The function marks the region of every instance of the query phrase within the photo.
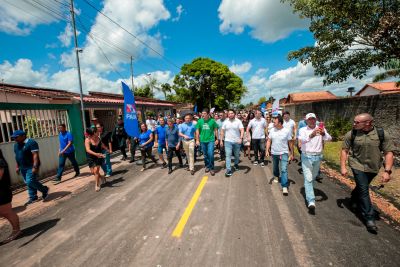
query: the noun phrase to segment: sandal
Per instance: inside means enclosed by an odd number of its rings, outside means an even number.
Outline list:
[[[5,244],[10,242],[14,240],[23,233],[22,232],[21,230],[15,230],[17,231],[13,231],[11,235],[1,243],[4,244]]]

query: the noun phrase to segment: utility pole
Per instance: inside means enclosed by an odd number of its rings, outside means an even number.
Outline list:
[[[82,52],[82,50],[78,48],[78,43],[77,38],[75,21],[74,4],[73,0],[71,0],[70,3],[71,3],[70,8],[71,8],[70,12],[71,12],[73,28],[74,32],[74,40],[75,46],[76,58],[77,64],[78,76],[80,91],[80,99],[82,118],[83,127],[84,129],[86,128],[86,124],[84,108],[83,99],[83,95],[82,84],[80,67],[79,56],[79,52]]]
[[[132,89],[133,93],[135,91],[133,79],[133,56],[130,57],[131,61],[131,77]]]

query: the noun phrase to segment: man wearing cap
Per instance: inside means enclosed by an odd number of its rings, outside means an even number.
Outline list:
[[[112,140],[116,141],[118,145],[119,150],[120,149],[123,156],[121,160],[123,161],[127,159],[126,148],[126,143],[128,136],[128,135],[125,130],[122,116],[119,116],[118,118],[117,125],[116,125],[112,134]]]
[[[28,205],[38,200],[37,191],[40,191],[42,194],[42,199],[44,200],[48,197],[49,188],[41,184],[37,179],[40,163],[39,152],[39,148],[38,143],[34,140],[26,137],[26,133],[21,130],[16,130],[11,137],[17,142],[14,145],[14,150],[16,162],[16,170],[17,174],[21,173],[28,188],[29,200],[24,205]]]
[[[315,209],[315,198],[313,185],[316,178],[319,172],[320,164],[321,159],[322,161],[323,145],[324,141],[329,141],[333,139],[328,133],[325,128],[317,127],[316,122],[316,115],[313,113],[309,113],[305,116],[305,120],[308,125],[299,129],[298,139],[301,146],[301,163],[303,172],[304,180],[304,185],[306,197],[307,205],[310,213],[314,215]]]

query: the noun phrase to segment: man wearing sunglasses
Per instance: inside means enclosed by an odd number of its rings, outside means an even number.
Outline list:
[[[374,126],[373,118],[369,113],[364,113],[356,116],[353,123],[353,130],[348,132],[345,136],[343,143],[341,154],[341,174],[347,177],[346,161],[348,160],[349,165],[352,170],[356,184],[355,189],[351,192],[352,207],[356,207],[360,210],[365,222],[368,231],[374,233],[378,230],[375,221],[375,217],[374,210],[372,206],[369,194],[369,185],[373,179],[378,173],[382,164],[382,152],[385,158],[384,171],[381,177],[382,184],[390,180],[391,171],[394,159],[393,155],[394,145],[388,133],[382,129]]]

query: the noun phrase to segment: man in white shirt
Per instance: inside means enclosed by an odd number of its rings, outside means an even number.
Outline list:
[[[295,140],[296,138],[296,129],[297,129],[295,121],[290,118],[290,113],[287,111],[286,110],[283,114],[283,120],[284,118],[283,126],[291,131],[292,135],[292,139]]]
[[[313,113],[308,113],[306,116],[307,127],[300,128],[299,133],[298,139],[301,144],[301,150],[302,152],[301,157],[302,167],[304,179],[304,184],[307,203],[310,214],[314,214],[315,210],[315,197],[314,193],[313,184],[318,174],[320,166],[320,162],[322,158],[323,146],[323,141],[330,141],[332,138],[328,133],[325,128],[317,127],[316,122],[316,115]]]
[[[282,189],[283,194],[287,196],[289,184],[288,180],[287,169],[288,161],[293,160],[293,155],[294,151],[293,149],[292,134],[288,128],[283,127],[283,119],[281,115],[274,118],[274,128],[272,128],[269,134],[267,144],[267,156],[272,155],[273,168],[274,182],[278,182],[279,177],[280,177]]]
[[[228,118],[223,122],[221,130],[221,146],[225,147],[226,161],[226,171],[225,176],[228,177],[232,176],[231,161],[231,156],[233,151],[234,157],[234,170],[238,170],[239,166],[238,167],[239,162],[240,152],[241,145],[243,140],[244,128],[241,120],[235,117],[235,111],[231,109],[228,112]]]
[[[154,117],[150,115],[146,121],[146,124],[147,128],[151,130],[151,131],[155,131],[155,129],[157,122],[152,118]]]
[[[265,147],[265,134],[267,127],[267,126],[266,122],[264,118],[262,118],[262,114],[260,110],[256,110],[255,118],[250,121],[248,125],[246,133],[248,137],[249,140],[250,138],[250,130],[252,130],[252,136],[251,138],[255,157],[255,161],[253,163],[254,165],[258,165],[260,163],[261,166],[264,167]],[[258,159],[258,154],[260,151],[260,162]]]

